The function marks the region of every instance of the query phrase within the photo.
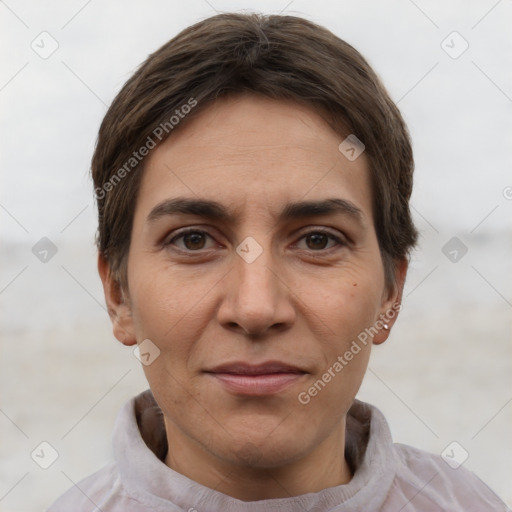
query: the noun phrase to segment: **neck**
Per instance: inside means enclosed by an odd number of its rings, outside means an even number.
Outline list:
[[[344,455],[345,449],[345,421],[333,431],[330,436],[317,446],[307,455],[299,460],[277,467],[269,467],[231,463],[217,457],[189,438],[171,422],[166,420],[166,429],[169,448],[165,461],[169,467],[200,484],[242,501],[252,501],[268,499],[286,498],[303,494],[319,492],[324,489],[348,483],[353,476]]]

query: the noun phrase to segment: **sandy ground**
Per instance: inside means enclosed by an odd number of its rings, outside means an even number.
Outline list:
[[[118,343],[112,336],[108,318],[102,306],[101,290],[94,269],[94,251],[90,247],[78,253],[76,247],[62,247],[51,268],[37,267],[23,248],[9,248],[11,267],[21,269],[28,261],[29,267],[0,297],[3,312],[0,396],[0,512],[16,512],[42,510],[75,482],[103,466],[111,457],[111,433],[116,414],[125,401],[147,387],[143,373],[131,350]],[[512,439],[510,435],[512,420],[512,367],[510,329],[510,306],[472,272],[468,261],[462,278],[454,274],[454,267],[439,258],[436,273],[416,287],[436,262],[426,253],[413,262],[403,310],[388,342],[374,349],[367,374],[358,398],[376,404],[387,416],[395,441],[413,445],[438,454],[455,440],[470,454],[464,465],[477,473],[508,505],[512,505]],[[45,440],[58,451],[58,459],[47,469],[42,469],[31,459],[31,454]],[[465,286],[475,289],[472,299],[464,300]],[[493,279],[491,263],[488,268],[480,261],[481,270]],[[454,300],[453,287],[457,281],[462,285]],[[502,290],[507,290],[508,282],[494,280]],[[87,294],[65,270],[86,287]]]

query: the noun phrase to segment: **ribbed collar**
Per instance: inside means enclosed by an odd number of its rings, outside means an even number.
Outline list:
[[[349,512],[379,510],[391,487],[396,471],[396,462],[389,428],[383,414],[376,408],[363,402],[355,400],[347,416],[346,455],[354,470],[354,475],[348,484],[328,488],[316,493],[310,493],[292,497],[245,502],[206,487],[169,468],[162,460],[167,450],[165,431],[162,414],[149,389],[125,404],[118,415],[113,435],[114,455],[125,492],[144,505],[157,507],[158,510],[178,511],[261,512],[293,512],[297,511],[320,512]]]

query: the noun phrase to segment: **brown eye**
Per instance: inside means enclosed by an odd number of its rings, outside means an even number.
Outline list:
[[[183,236],[183,241],[186,248],[190,250],[201,249],[205,246],[205,238],[204,234],[196,232],[192,232]]]
[[[306,236],[306,242],[309,248],[315,250],[321,249],[325,249],[328,242],[328,236],[322,233],[314,233]]]
[[[319,251],[332,249],[336,246],[342,246],[346,245],[343,240],[333,234],[329,232],[319,231],[312,231],[308,233],[301,237],[300,242],[303,242],[305,246],[299,248],[313,251]]]
[[[208,239],[213,240],[209,234],[203,231],[195,229],[182,232],[173,237],[166,245],[170,246],[174,246],[185,251],[197,252],[203,249],[212,248],[207,246],[208,242]]]

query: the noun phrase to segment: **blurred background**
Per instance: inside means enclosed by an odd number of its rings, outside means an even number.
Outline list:
[[[477,473],[508,505],[512,505],[512,345],[511,334],[512,283],[512,180],[510,151],[512,130],[512,4],[511,0],[443,1],[410,0],[368,1],[241,0],[133,1],[64,0],[43,2],[10,0],[0,2],[1,57],[0,84],[1,125],[0,254],[0,512],[41,511],[68,488],[109,461],[112,456],[110,441],[114,419],[123,402],[148,387],[136,357],[113,338],[97,271],[94,243],[96,220],[89,166],[99,125],[109,103],[144,58],[185,27],[216,12],[253,10],[302,16],[321,24],[359,49],[381,77],[403,114],[412,133],[416,162],[415,189],[412,202],[414,217],[421,234],[419,247],[413,254],[400,318],[386,344],[375,348],[359,398],[379,406],[390,423],[394,440],[437,453],[451,453],[459,463]]]

